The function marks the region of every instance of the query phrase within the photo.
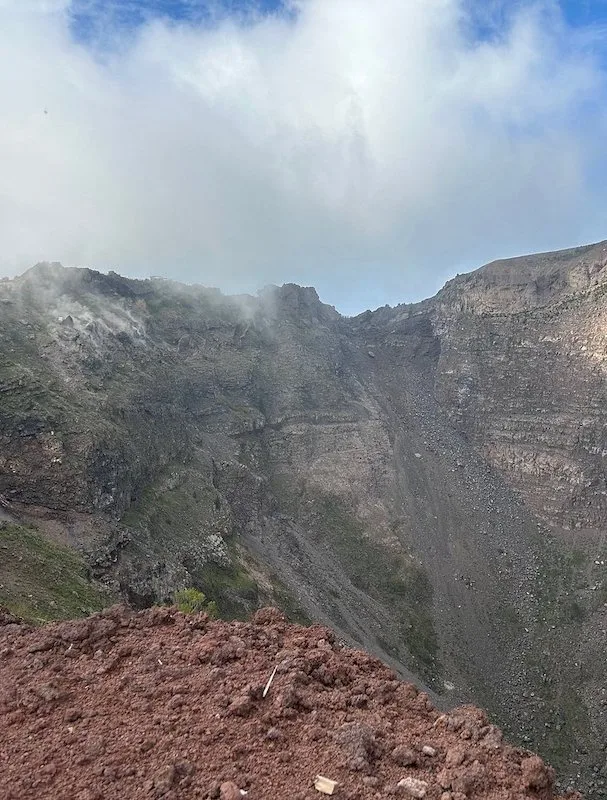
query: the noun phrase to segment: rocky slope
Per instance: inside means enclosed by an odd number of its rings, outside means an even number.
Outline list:
[[[47,591],[38,597],[30,591],[32,563],[45,572],[37,542],[78,551],[88,566],[71,565],[66,582],[80,581],[87,568],[93,594],[77,602],[86,611],[120,594],[139,607],[170,599],[174,590],[192,584],[216,600],[225,616],[242,617],[266,601],[279,604],[295,616],[330,624],[346,642],[364,645],[403,675],[421,680],[441,705],[475,698],[519,741],[530,743],[555,763],[563,780],[574,779],[599,797],[605,792],[605,646],[607,586],[604,579],[602,467],[602,325],[605,246],[589,248],[493,265],[450,282],[433,300],[343,319],[311,290],[289,285],[252,297],[228,298],[214,291],[156,280],[141,281],[45,264],[0,285],[0,492],[12,567],[0,562],[0,602],[11,602],[32,617],[46,618],[51,601],[61,610],[66,600]]]
[[[271,797],[309,799],[324,796],[314,789],[319,774],[337,798],[360,800],[395,796],[433,800],[556,800],[553,771],[530,752],[505,744],[501,732],[476,708],[467,706],[444,715],[433,708],[427,695],[396,679],[395,673],[367,654],[342,647],[328,628],[289,626],[275,609],[260,609],[251,623],[210,622],[205,614],[184,616],[173,609],[153,609],[135,614],[119,606],[85,620],[28,629],[6,615],[0,615],[0,717],[4,743],[0,755],[0,792],[4,800],[96,800],[116,798],[205,798],[265,800]]]

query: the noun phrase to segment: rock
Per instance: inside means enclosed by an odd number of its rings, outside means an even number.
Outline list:
[[[155,775],[153,781],[153,785],[156,797],[161,797],[168,792],[172,788],[176,781],[176,771],[174,765],[167,765],[159,770]]]
[[[420,800],[426,796],[428,788],[428,784],[424,781],[411,777],[405,777],[397,783],[397,788],[400,794],[404,795],[406,797],[416,798],[416,800]]]
[[[329,795],[333,795],[337,786],[337,782],[324,776],[317,775],[314,781],[314,788],[320,793]]]
[[[469,767],[462,768],[453,779],[451,785],[452,789],[456,792],[460,792],[463,794],[468,794],[474,790],[476,786],[482,782],[485,776],[486,771],[484,766],[476,759]]]
[[[437,752],[435,748],[431,746],[425,744],[422,748],[422,753],[430,757],[434,757],[435,756]]]
[[[452,776],[452,772],[447,769],[442,769],[437,776],[437,781],[440,787],[447,789],[451,788]]]
[[[219,793],[220,800],[242,800],[242,796],[239,787],[233,782],[229,781],[221,784],[220,789],[220,795]]]
[[[501,731],[494,725],[490,725],[482,740],[483,746],[489,749],[497,749],[503,744],[503,736]]]
[[[456,767],[461,765],[464,761],[466,757],[466,747],[458,745],[448,749],[445,758],[445,763],[447,767]]]
[[[52,637],[48,636],[50,637],[45,637],[38,641],[37,641],[28,648],[28,652],[32,653],[43,652],[47,651],[53,648],[57,641]]]
[[[232,715],[243,716],[247,716],[253,707],[253,704],[250,696],[245,695],[236,698],[228,705],[228,713]]]
[[[415,765],[417,761],[415,753],[409,748],[400,744],[392,750],[391,755],[394,762],[400,766],[408,766]]]
[[[347,766],[354,771],[363,771],[369,768],[370,764],[380,753],[380,746],[372,730],[369,726],[356,722],[343,723],[337,732],[335,738],[349,755]]]
[[[265,738],[270,741],[278,741],[283,739],[284,737],[281,731],[276,727],[271,727],[267,732]]]

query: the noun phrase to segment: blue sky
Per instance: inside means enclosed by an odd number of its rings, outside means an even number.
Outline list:
[[[607,1],[495,0],[296,0],[278,8],[274,0],[103,0],[0,0],[0,72],[11,80],[1,81],[0,274],[17,274],[42,259],[142,276],[153,274],[217,286],[228,292],[252,292],[269,283],[293,282],[316,286],[323,298],[346,313],[421,298],[437,291],[446,279],[496,258],[574,246],[607,238]]]
[[[604,24],[607,20],[607,0],[566,0],[562,5],[566,18],[574,24],[579,25],[581,24],[586,25],[598,22]]]
[[[284,10],[281,0],[219,0],[215,2],[202,0],[74,0],[71,7],[72,29],[75,37],[83,41],[89,41],[99,35],[99,21],[103,20],[104,26],[110,24],[121,30],[135,30],[154,18],[158,18],[194,24],[203,24],[219,14],[238,15],[255,13],[269,14]]]
[[[106,20],[111,17],[115,25],[124,28],[135,29],[156,16],[180,22],[202,23],[217,12],[228,14],[241,14],[253,11],[272,14],[286,10],[283,0],[120,0],[75,0],[72,4],[73,30],[77,37],[87,40],[96,28],[97,21],[101,16]],[[607,27],[607,0],[559,0],[558,4],[567,22],[574,27]],[[524,6],[527,0],[501,0],[493,3],[489,0],[471,0],[485,10],[492,6],[495,16],[505,18],[511,12]],[[479,35],[486,31],[485,26],[479,26]]]

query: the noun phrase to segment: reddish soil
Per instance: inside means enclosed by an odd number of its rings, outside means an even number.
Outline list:
[[[259,800],[273,798],[311,799],[324,797],[312,786],[317,773],[337,782],[335,798],[425,797],[429,800],[484,798],[488,800],[553,800],[553,772],[536,756],[503,743],[501,734],[477,708],[463,707],[444,716],[433,708],[427,697],[368,654],[340,647],[331,631],[317,626],[306,628],[287,624],[277,610],[259,610],[251,623],[211,621],[204,615],[186,616],[173,609],[157,608],[138,613],[116,606],[88,619],[31,628],[0,613],[0,797],[4,800],[112,800],[210,798]],[[277,671],[265,699],[262,690],[276,665]]]

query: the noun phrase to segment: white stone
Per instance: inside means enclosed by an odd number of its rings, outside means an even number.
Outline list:
[[[410,777],[405,777],[397,783],[397,787],[410,797],[420,800],[426,796],[428,785],[427,783],[421,780]]]

